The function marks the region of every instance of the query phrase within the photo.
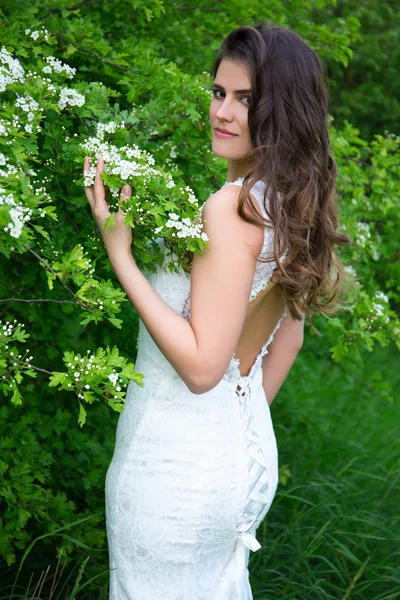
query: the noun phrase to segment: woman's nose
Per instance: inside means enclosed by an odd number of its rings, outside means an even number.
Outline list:
[[[233,117],[233,108],[231,103],[225,98],[223,102],[219,105],[218,109],[215,114],[216,114],[216,117],[222,121],[231,121]]]

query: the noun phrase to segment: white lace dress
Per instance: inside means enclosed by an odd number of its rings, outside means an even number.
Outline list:
[[[249,552],[261,547],[255,536],[256,530],[271,506],[278,483],[278,454],[270,411],[262,384],[262,358],[287,312],[286,308],[274,331],[256,359],[248,376],[241,377],[238,360],[234,355],[225,376],[213,389],[203,394],[193,394],[157,347],[141,320],[139,326],[138,351],[135,369],[144,374],[144,389],[131,382],[128,387],[125,408],[118,421],[114,454],[106,476],[106,520],[110,561],[110,600],[252,600],[248,568]],[[173,274],[167,269],[160,269],[155,273],[144,273],[154,288],[169,306],[188,319],[190,315],[190,278],[183,270]],[[258,262],[249,301],[267,286],[276,264]],[[263,182],[257,182],[252,190],[266,216],[262,202]],[[263,251],[270,251],[272,231],[266,227]],[[241,186],[243,179],[231,183]]]

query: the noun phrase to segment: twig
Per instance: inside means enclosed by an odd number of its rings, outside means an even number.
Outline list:
[[[76,5],[68,7],[63,7],[63,10],[72,11],[76,10],[82,7],[83,6],[88,5],[97,4],[103,1],[104,0],[84,0],[84,1]],[[61,13],[61,9],[57,8],[49,8],[47,14],[43,17],[40,19],[42,20],[48,16],[52,14],[59,14]]]
[[[13,301],[30,303],[37,302],[46,302],[63,303],[72,304],[76,305],[78,303],[71,301],[62,300],[46,299],[41,298],[39,299],[21,299],[12,297],[4,299],[0,299],[0,303],[4,302]]]
[[[79,234],[80,231],[79,226],[75,223],[69,215],[67,211],[64,208],[64,213],[69,221],[70,221],[74,228]]]
[[[52,32],[51,35],[53,35],[57,38],[61,40],[65,41],[70,45],[83,52],[88,53],[96,57],[102,62],[125,71],[128,71],[138,76],[140,73],[129,67],[123,66],[119,64],[109,60],[105,59],[100,55],[92,50],[86,49],[79,46],[61,34]],[[150,76],[143,73],[141,74],[144,78]]]
[[[30,368],[32,368],[38,371],[43,372],[49,375],[53,375],[53,373],[44,369],[40,368],[23,361],[19,361],[21,365],[24,365]]]
[[[88,306],[87,308],[86,305],[82,303],[76,295],[62,280],[48,264],[47,262],[34,251],[30,248],[24,244],[23,246],[36,257],[39,261],[43,263],[48,270],[55,275],[56,278],[61,284],[76,300],[79,305],[87,310],[88,310]]]
[[[181,7],[176,9],[179,11],[190,10],[200,10],[214,12],[221,12],[221,9],[216,8],[212,8],[204,7],[205,8],[199,7]]]

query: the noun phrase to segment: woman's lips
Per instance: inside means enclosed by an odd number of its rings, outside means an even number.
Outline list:
[[[232,134],[226,133],[221,131],[216,128],[215,131],[215,135],[220,138],[233,138],[238,136],[234,134]]]

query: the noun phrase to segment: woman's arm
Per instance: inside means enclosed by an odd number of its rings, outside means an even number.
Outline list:
[[[271,404],[287,376],[303,344],[304,322],[304,314],[301,321],[293,320],[290,314],[283,318],[279,328],[276,332],[273,340],[268,348],[268,352],[263,358],[262,364],[263,376],[263,386],[269,406]]]
[[[105,190],[101,174],[104,169],[104,160],[98,159],[94,186],[85,187],[85,192],[102,236],[111,264],[122,286],[155,343],[193,394],[202,394],[214,388],[222,378],[228,367],[240,337],[247,311],[256,262],[256,257],[253,249],[263,245],[263,230],[257,226],[246,222],[237,215],[237,206],[240,189],[236,186],[226,186],[210,196],[203,206],[202,215],[203,228],[208,240],[208,247],[194,256],[190,276],[191,310],[190,323],[176,311],[157,293],[137,267],[131,252],[132,228],[125,224],[125,217],[121,207],[114,217],[114,224],[106,229],[105,224],[111,213],[107,204]],[[85,170],[90,169],[90,160],[85,158]],[[132,193],[130,188],[124,194],[128,199]]]

